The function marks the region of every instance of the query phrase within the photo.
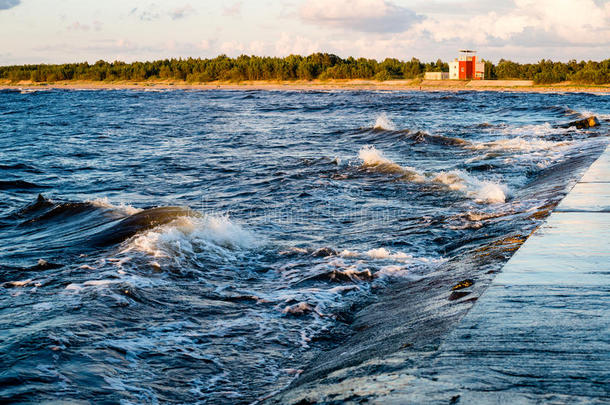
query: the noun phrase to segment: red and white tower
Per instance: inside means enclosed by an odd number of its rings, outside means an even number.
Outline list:
[[[476,50],[459,50],[460,54],[459,58],[450,63],[450,79],[459,80],[484,80],[484,62],[477,62]]]

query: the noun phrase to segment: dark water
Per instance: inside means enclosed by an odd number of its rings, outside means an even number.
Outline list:
[[[419,279],[466,248],[476,248],[497,235],[530,231],[542,221],[545,207],[565,194],[571,160],[598,153],[606,141],[610,96],[583,94],[363,92],[185,91],[51,91],[28,92],[0,91],[0,371],[0,399],[7,401],[79,400],[136,403],[194,402],[213,403],[249,403],[287,385],[318,351],[339,345],[349,332],[350,314],[372,301],[383,288],[398,280]],[[591,113],[600,116],[602,127],[589,130],[563,129],[556,126]],[[543,174],[549,194],[522,193]],[[566,176],[547,176],[558,166]]]

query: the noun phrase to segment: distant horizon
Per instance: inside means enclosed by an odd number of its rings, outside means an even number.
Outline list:
[[[41,0],[0,0],[0,65],[56,64],[119,60],[127,63],[189,57],[207,59],[223,54],[234,58],[241,54],[283,57],[293,54],[307,55],[318,52],[382,60],[387,57],[405,60],[414,57],[423,61],[452,60],[462,48],[475,49],[481,58],[497,63],[501,59],[522,63],[535,63],[542,59],[563,62],[572,60],[597,61],[605,59],[610,45],[610,0],[500,0],[492,4],[479,0],[333,0],[269,0],[258,2],[207,0],[169,0],[162,3],[146,0],[131,2],[109,0],[102,5],[90,0],[68,0],[59,5]]]

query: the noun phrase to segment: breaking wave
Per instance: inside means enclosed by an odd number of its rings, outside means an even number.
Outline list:
[[[200,256],[207,256],[211,255],[216,258],[225,260],[236,259],[238,252],[258,246],[261,241],[255,234],[230,220],[227,215],[219,216],[206,215],[202,217],[187,216],[178,218],[167,224],[149,230],[135,236],[127,242],[122,253],[133,251],[143,252],[155,258],[171,258],[175,260],[191,260]]]
[[[384,156],[383,152],[379,151],[373,146],[368,145],[361,148],[359,152],[359,157],[363,162],[362,167],[366,169],[382,173],[397,174],[406,177],[408,180],[416,182],[422,182],[425,180],[423,176],[414,169],[409,167],[405,167],[401,166]]]
[[[506,201],[507,187],[496,182],[480,180],[462,171],[457,170],[447,171],[443,171],[436,173],[422,173],[411,167],[404,167],[385,157],[383,153],[371,145],[360,148],[359,157],[363,162],[361,166],[365,169],[383,173],[394,174],[398,174],[402,180],[406,180],[418,183],[428,182],[442,184],[446,186],[451,190],[463,192],[467,196],[481,203],[501,203]]]
[[[107,209],[120,212],[126,215],[132,215],[138,213],[143,210],[139,208],[136,208],[128,204],[122,203],[117,205],[113,204],[109,201],[108,197],[102,197],[104,198],[99,198],[92,200],[85,201],[96,207]]]
[[[378,116],[373,127],[374,129],[378,130],[382,130],[395,131],[396,127],[394,123],[390,120],[386,113],[382,113],[382,114]]]
[[[557,142],[536,138],[528,139],[521,137],[515,137],[517,138],[501,139],[489,142],[473,144],[471,148],[476,149],[503,150],[510,151],[518,151],[531,152],[543,150],[548,150],[571,145],[571,141],[563,141]]]
[[[438,172],[431,180],[445,185],[451,190],[460,191],[477,202],[484,203],[502,203],[506,201],[507,186],[490,181],[482,181],[462,171],[456,170],[445,172]]]

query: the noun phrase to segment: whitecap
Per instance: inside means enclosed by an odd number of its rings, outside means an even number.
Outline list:
[[[111,203],[107,197],[99,198],[92,200],[87,200],[87,202],[97,207],[102,208],[109,209],[123,213],[125,215],[132,215],[142,211],[142,209],[136,208],[130,205],[123,203],[116,205]]]
[[[414,168],[401,166],[384,156],[383,152],[379,151],[373,146],[368,145],[361,148],[359,152],[359,157],[363,162],[363,167],[369,169],[384,173],[401,174],[403,179],[410,181],[419,183],[424,182],[440,183],[446,186],[451,190],[464,192],[468,197],[473,198],[478,202],[487,203],[491,203],[506,202],[507,186],[495,182],[479,180],[464,172],[459,170],[443,171],[436,173],[422,174]]]
[[[377,150],[374,146],[366,145],[359,150],[359,157],[363,162],[362,167],[371,170],[382,173],[399,174],[405,177],[407,180],[415,182],[422,182],[425,180],[421,173],[420,173],[411,167],[404,167],[385,157],[382,151]]]
[[[571,145],[571,141],[563,141],[559,142],[549,141],[542,139],[535,138],[531,139],[526,139],[522,137],[514,137],[516,138],[501,139],[489,142],[473,144],[472,149],[485,149],[498,151],[502,150],[511,151],[518,151],[531,152],[544,150],[548,150]]]
[[[207,215],[203,217],[180,217],[169,223],[139,234],[127,241],[122,253],[137,251],[145,253],[156,258],[172,258],[176,259],[193,258],[200,254],[210,254],[219,259],[228,259],[235,258],[235,252],[256,247],[260,244],[260,238],[253,233],[230,220],[227,215],[219,216]]]
[[[396,130],[396,126],[395,125],[389,118],[386,113],[383,113],[377,117],[374,125],[374,129],[387,130],[392,131]]]
[[[501,203],[505,202],[508,190],[506,186],[502,184],[490,181],[486,181],[480,180],[462,171],[457,170],[453,170],[448,172],[438,172],[432,179],[432,181],[444,184],[451,190],[464,192],[468,197],[473,198],[478,202],[483,203]]]

